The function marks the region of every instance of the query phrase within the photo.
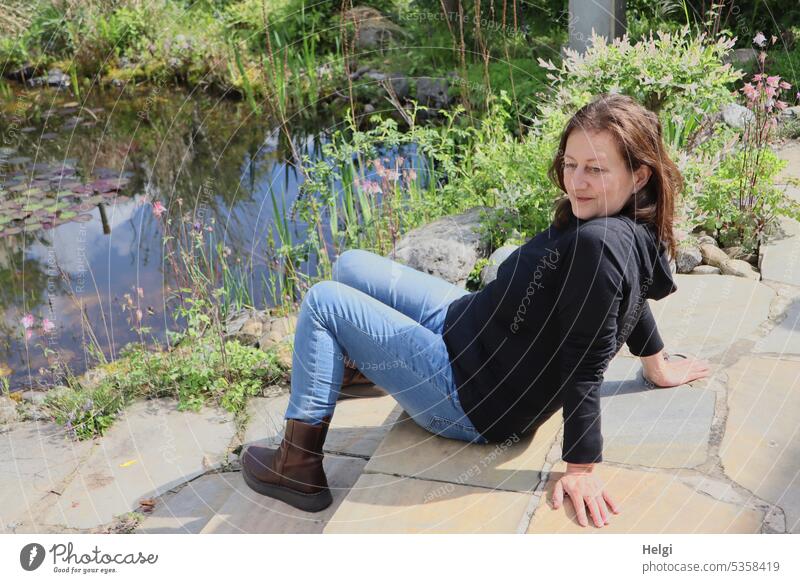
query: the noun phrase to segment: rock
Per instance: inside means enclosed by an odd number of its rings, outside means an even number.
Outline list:
[[[375,111],[375,107],[374,105],[370,103],[366,103],[363,108],[363,111],[365,115],[369,115]]]
[[[0,397],[0,425],[4,424],[13,423],[19,421],[19,415],[17,411],[17,403],[9,397],[4,395]]]
[[[400,239],[387,257],[408,265],[418,270],[434,275],[458,286],[465,287],[467,279],[478,259],[487,255],[488,251],[486,243],[481,240],[479,228],[483,214],[491,212],[491,208],[478,206],[470,209],[462,214],[446,216],[409,232]]]
[[[690,271],[691,274],[700,275],[721,274],[720,268],[709,265],[699,265]]]
[[[44,391],[32,390],[28,390],[21,393],[20,396],[22,400],[39,405],[43,404],[47,393]]]
[[[730,63],[737,68],[749,69],[754,64],[757,59],[757,51],[752,48],[739,48],[741,49],[736,49],[725,55],[722,58],[723,63]]]
[[[260,349],[265,351],[277,344],[289,341],[293,341],[293,335],[296,328],[297,318],[297,314],[293,313],[288,315],[271,319],[265,329],[257,344]],[[288,362],[291,364],[291,357]]]
[[[420,105],[423,105],[431,108],[438,109],[447,107],[450,103],[450,97],[448,91],[448,81],[444,78],[421,77],[417,79],[416,88],[416,98]]]
[[[392,73],[388,78],[395,93],[398,99],[406,99],[410,94],[410,86],[408,78],[401,73]]]
[[[734,259],[739,258],[743,253],[743,247],[739,246],[731,246],[727,247],[723,247],[722,249],[726,254],[729,258]]]
[[[15,69],[6,71],[2,74],[8,79],[19,82],[25,82],[30,79],[33,78],[36,73],[36,66],[29,64],[25,65]]]
[[[752,122],[755,117],[752,111],[745,107],[734,103],[730,103],[725,105],[722,109],[723,119],[727,125],[736,129],[744,129],[746,123]]]
[[[800,106],[791,106],[793,107],[788,107],[783,111],[783,115],[793,118],[800,118]]]
[[[722,274],[725,275],[733,275],[739,277],[743,277],[758,281],[760,280],[760,273],[754,269],[752,265],[745,261],[737,259],[730,259],[719,266]]]
[[[696,246],[690,245],[682,245],[678,247],[676,255],[676,267],[677,273],[685,274],[691,272],[694,268],[702,263],[703,257],[700,251]]]
[[[224,325],[225,329],[224,340],[237,340],[243,344],[250,346],[255,345],[264,332],[265,327],[264,323],[269,317],[267,311],[263,310],[242,309],[228,316]]]
[[[721,267],[723,263],[727,262],[730,259],[727,254],[718,247],[706,243],[700,244],[700,250],[705,264],[717,267]]]
[[[499,265],[508,258],[511,253],[516,250],[519,246],[515,245],[504,245],[499,248],[489,257],[488,262],[484,267],[481,273],[481,285],[485,286],[496,278]]]
[[[356,6],[346,11],[343,15],[343,21],[355,27],[355,45],[357,49],[374,49],[384,47],[397,37],[406,35],[405,31],[399,26],[391,21],[378,10],[367,6]]]
[[[713,237],[703,234],[697,237],[697,241],[699,245],[707,244],[715,246],[719,246],[716,241]]]

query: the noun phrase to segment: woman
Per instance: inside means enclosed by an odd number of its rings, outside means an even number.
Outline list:
[[[366,377],[387,390],[421,427],[443,437],[484,445],[529,433],[561,407],[564,421],[562,456],[568,468],[554,489],[554,508],[562,504],[564,492],[574,501],[579,523],[587,525],[586,508],[598,527],[608,522],[608,507],[617,514],[620,509],[593,473],[593,466],[602,461],[599,390],[605,368],[624,342],[643,362],[643,374],[658,387],[676,386],[708,375],[708,361],[695,359],[669,361],[646,299],[660,299],[676,290],[665,253],[674,256],[675,241],[672,229],[674,199],[682,186],[681,174],[666,153],[657,116],[624,95],[602,95],[578,111],[567,124],[548,175],[566,195],[557,202],[553,224],[517,249],[499,266],[497,278],[478,292],[469,293],[440,279],[364,250],[347,250],[334,262],[333,279],[311,286],[301,306],[296,328],[290,401],[286,414],[286,432],[278,450],[249,445],[242,453],[242,473],[251,489],[309,511],[323,510],[332,500],[322,465],[322,450],[349,356]]]

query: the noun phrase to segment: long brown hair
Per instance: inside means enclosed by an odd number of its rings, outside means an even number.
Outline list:
[[[597,96],[573,115],[562,132],[558,151],[548,171],[548,177],[566,194],[563,173],[564,154],[568,138],[572,131],[579,128],[592,133],[603,131],[609,132],[631,171],[645,164],[651,168],[651,176],[646,185],[633,195],[619,213],[639,222],[650,223],[658,239],[674,259],[676,251],[676,241],[673,229],[675,199],[683,189],[684,180],[676,164],[670,159],[662,137],[662,127],[657,115],[628,96],[604,93]],[[565,196],[558,199],[555,204],[554,225],[561,229],[574,217],[569,199]]]

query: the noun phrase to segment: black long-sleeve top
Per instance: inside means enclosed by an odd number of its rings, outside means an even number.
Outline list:
[[[500,264],[496,278],[479,291],[461,297],[449,305],[443,331],[461,404],[477,430],[492,443],[527,434],[559,409],[563,407],[564,431],[562,460],[572,463],[591,463],[603,461],[599,390],[607,366],[624,342],[637,357],[657,354],[664,346],[646,299],[660,299],[676,291],[663,245],[658,242],[652,225],[618,215],[583,221],[572,216],[569,224],[560,230],[553,225],[526,242]]]

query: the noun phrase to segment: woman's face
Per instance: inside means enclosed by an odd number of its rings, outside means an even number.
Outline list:
[[[580,219],[585,220],[600,216],[610,216],[618,213],[634,192],[639,190],[648,182],[651,172],[650,168],[645,165],[632,172],[618,150],[609,132],[590,133],[577,129],[571,132],[567,140],[564,158],[564,183],[571,205],[573,214]]]

